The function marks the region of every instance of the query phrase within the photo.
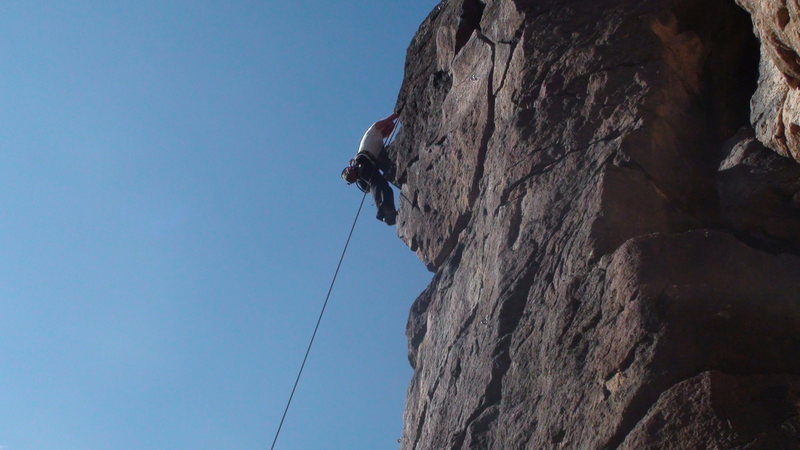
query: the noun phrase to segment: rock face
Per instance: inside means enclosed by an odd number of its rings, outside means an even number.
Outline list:
[[[407,396],[402,449],[632,448],[796,448],[800,442],[800,226],[800,166],[763,146],[750,126],[750,101],[759,80],[759,47],[749,15],[731,0],[452,0],[441,2],[423,23],[408,50],[405,79],[398,99],[403,127],[390,151],[402,187],[398,234],[436,276],[412,306],[408,323],[409,359],[414,371]],[[767,92],[762,71],[759,92]]]
[[[761,39],[761,72],[758,91],[753,98],[752,109],[752,119],[758,135],[758,139],[785,156],[800,160],[800,53],[800,19],[800,4],[795,0],[736,0],[752,14],[755,31]]]

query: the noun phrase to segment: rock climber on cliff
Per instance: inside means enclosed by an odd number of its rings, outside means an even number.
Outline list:
[[[374,123],[366,132],[362,138],[357,154],[342,172],[341,176],[349,184],[355,183],[364,192],[371,191],[377,208],[376,218],[384,222],[388,225],[395,225],[397,212],[395,208],[393,192],[387,181],[392,181],[394,176],[393,166],[385,151],[384,140],[390,136],[396,124],[398,113],[394,113],[387,117]]]

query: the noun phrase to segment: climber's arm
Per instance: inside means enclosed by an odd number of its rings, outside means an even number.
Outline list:
[[[393,130],[395,126],[395,121],[398,117],[398,113],[392,113],[390,116],[375,123],[374,126],[381,134],[384,139],[389,136]]]

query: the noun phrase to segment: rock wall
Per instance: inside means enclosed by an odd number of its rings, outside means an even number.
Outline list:
[[[739,4],[752,14],[755,30],[761,41],[761,73],[758,90],[752,100],[752,119],[759,140],[783,155],[800,161],[800,55],[798,51],[800,47],[800,4],[795,0],[736,0]]]
[[[399,235],[436,276],[414,303],[408,320],[409,360],[415,371],[408,390],[402,445],[403,449],[632,448],[796,448],[800,434],[800,223],[800,166],[763,146],[754,136],[781,153],[789,154],[749,125],[751,94],[766,91],[765,66],[749,15],[730,0],[447,0],[438,5],[421,26],[408,49],[405,78],[398,101],[403,127],[390,151],[401,187]]]

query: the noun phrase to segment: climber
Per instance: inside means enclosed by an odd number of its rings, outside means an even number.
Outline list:
[[[343,170],[341,176],[349,184],[355,183],[364,192],[371,191],[377,208],[376,218],[384,222],[388,225],[395,225],[397,212],[394,205],[393,191],[386,180],[393,181],[394,175],[394,168],[385,151],[383,140],[390,136],[395,127],[398,114],[394,112],[392,115],[375,123],[367,130],[362,139],[356,156],[350,161],[348,166]]]

